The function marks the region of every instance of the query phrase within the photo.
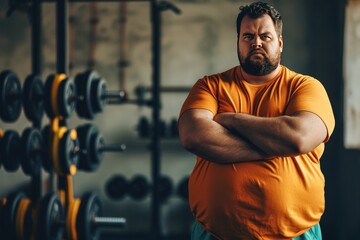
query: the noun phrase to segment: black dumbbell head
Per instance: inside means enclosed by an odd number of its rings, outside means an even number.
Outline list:
[[[101,202],[99,198],[96,194],[92,193],[87,193],[82,197],[81,201],[76,222],[76,228],[79,239],[96,240],[99,238],[100,233],[100,229],[94,226],[94,218],[102,215],[102,209]]]
[[[2,163],[6,171],[13,172],[18,170],[20,166],[21,161],[20,148],[20,135],[14,130],[10,129],[6,131],[4,135],[1,139],[0,148],[0,153],[2,157]]]
[[[42,118],[44,114],[44,84],[40,77],[36,75],[32,74],[25,79],[25,81],[23,89],[23,100],[24,112],[27,119],[33,122],[39,122]]]
[[[40,173],[42,162],[43,155],[42,151],[43,145],[43,140],[41,132],[35,128],[27,128],[22,132],[21,143],[21,166],[24,173],[28,175],[37,175]]]
[[[91,100],[91,85],[94,80],[98,77],[97,73],[94,71],[86,71],[86,72],[78,74],[75,78],[75,82],[77,93],[78,101],[77,99],[76,108],[77,115],[81,118],[89,119],[90,120],[94,118],[95,117],[95,113],[92,107]]]
[[[21,113],[22,106],[21,87],[20,81],[16,74],[10,70],[6,70],[0,73],[0,118],[5,122],[15,122],[19,117]]]

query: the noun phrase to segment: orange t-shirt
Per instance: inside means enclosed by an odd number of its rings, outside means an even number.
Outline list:
[[[320,168],[320,159],[324,150],[324,142],[309,153],[293,157],[279,157],[269,160],[228,164],[218,164],[199,157],[189,179],[189,199],[192,212],[197,220],[210,233],[222,240],[275,239],[289,239],[300,235],[319,222],[324,210],[324,177]],[[291,114],[298,111],[308,111],[317,114],[324,122],[328,131],[328,140],[334,128],[335,124],[332,108],[326,92],[322,84],[314,78],[296,73],[283,66],[279,74],[272,80],[264,84],[256,85],[250,84],[243,79],[239,65],[225,72],[200,79],[193,87],[181,110],[180,115],[188,109],[208,109],[214,114],[225,112],[239,112],[264,117],[272,117]]]

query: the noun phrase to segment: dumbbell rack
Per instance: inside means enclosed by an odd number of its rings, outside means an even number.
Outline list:
[[[139,1],[150,2],[152,29],[152,51],[153,55],[152,64],[153,69],[152,76],[152,98],[151,100],[153,129],[151,137],[151,167],[152,187],[151,210],[151,234],[150,239],[157,240],[161,239],[160,214],[160,206],[159,185],[161,160],[160,139],[160,135],[158,134],[160,131],[160,109],[161,105],[160,94],[161,76],[160,78],[161,57],[161,12],[170,8],[174,9],[172,5],[164,4],[165,2],[159,2],[156,0],[134,0]],[[67,73],[68,62],[67,61],[67,8],[68,0],[57,0],[57,37],[58,41],[57,48],[57,73]],[[118,0],[115,2],[122,2]]]

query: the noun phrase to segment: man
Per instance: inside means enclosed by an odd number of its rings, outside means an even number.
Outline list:
[[[296,73],[280,64],[281,53],[283,48],[282,29],[282,19],[278,11],[266,3],[257,2],[241,7],[237,20],[237,42],[240,65],[222,73],[203,77],[194,85],[181,110],[179,120],[179,131],[181,144],[189,151],[197,155],[196,163],[189,180],[189,201],[192,212],[196,219],[192,233],[192,239],[246,240],[251,239],[295,239],[318,240],[322,238],[319,222],[324,211],[324,177],[320,168],[320,158],[324,150],[324,143],[328,141],[335,125],[332,109],[326,91],[319,81],[311,77]]]

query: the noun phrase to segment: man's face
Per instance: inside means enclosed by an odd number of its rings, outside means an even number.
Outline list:
[[[242,19],[238,42],[238,56],[240,64],[245,72],[252,75],[260,76],[268,74],[274,70],[279,65],[283,46],[282,37],[278,37],[275,28],[273,21],[269,15],[265,14],[259,18],[253,19],[246,16]]]

